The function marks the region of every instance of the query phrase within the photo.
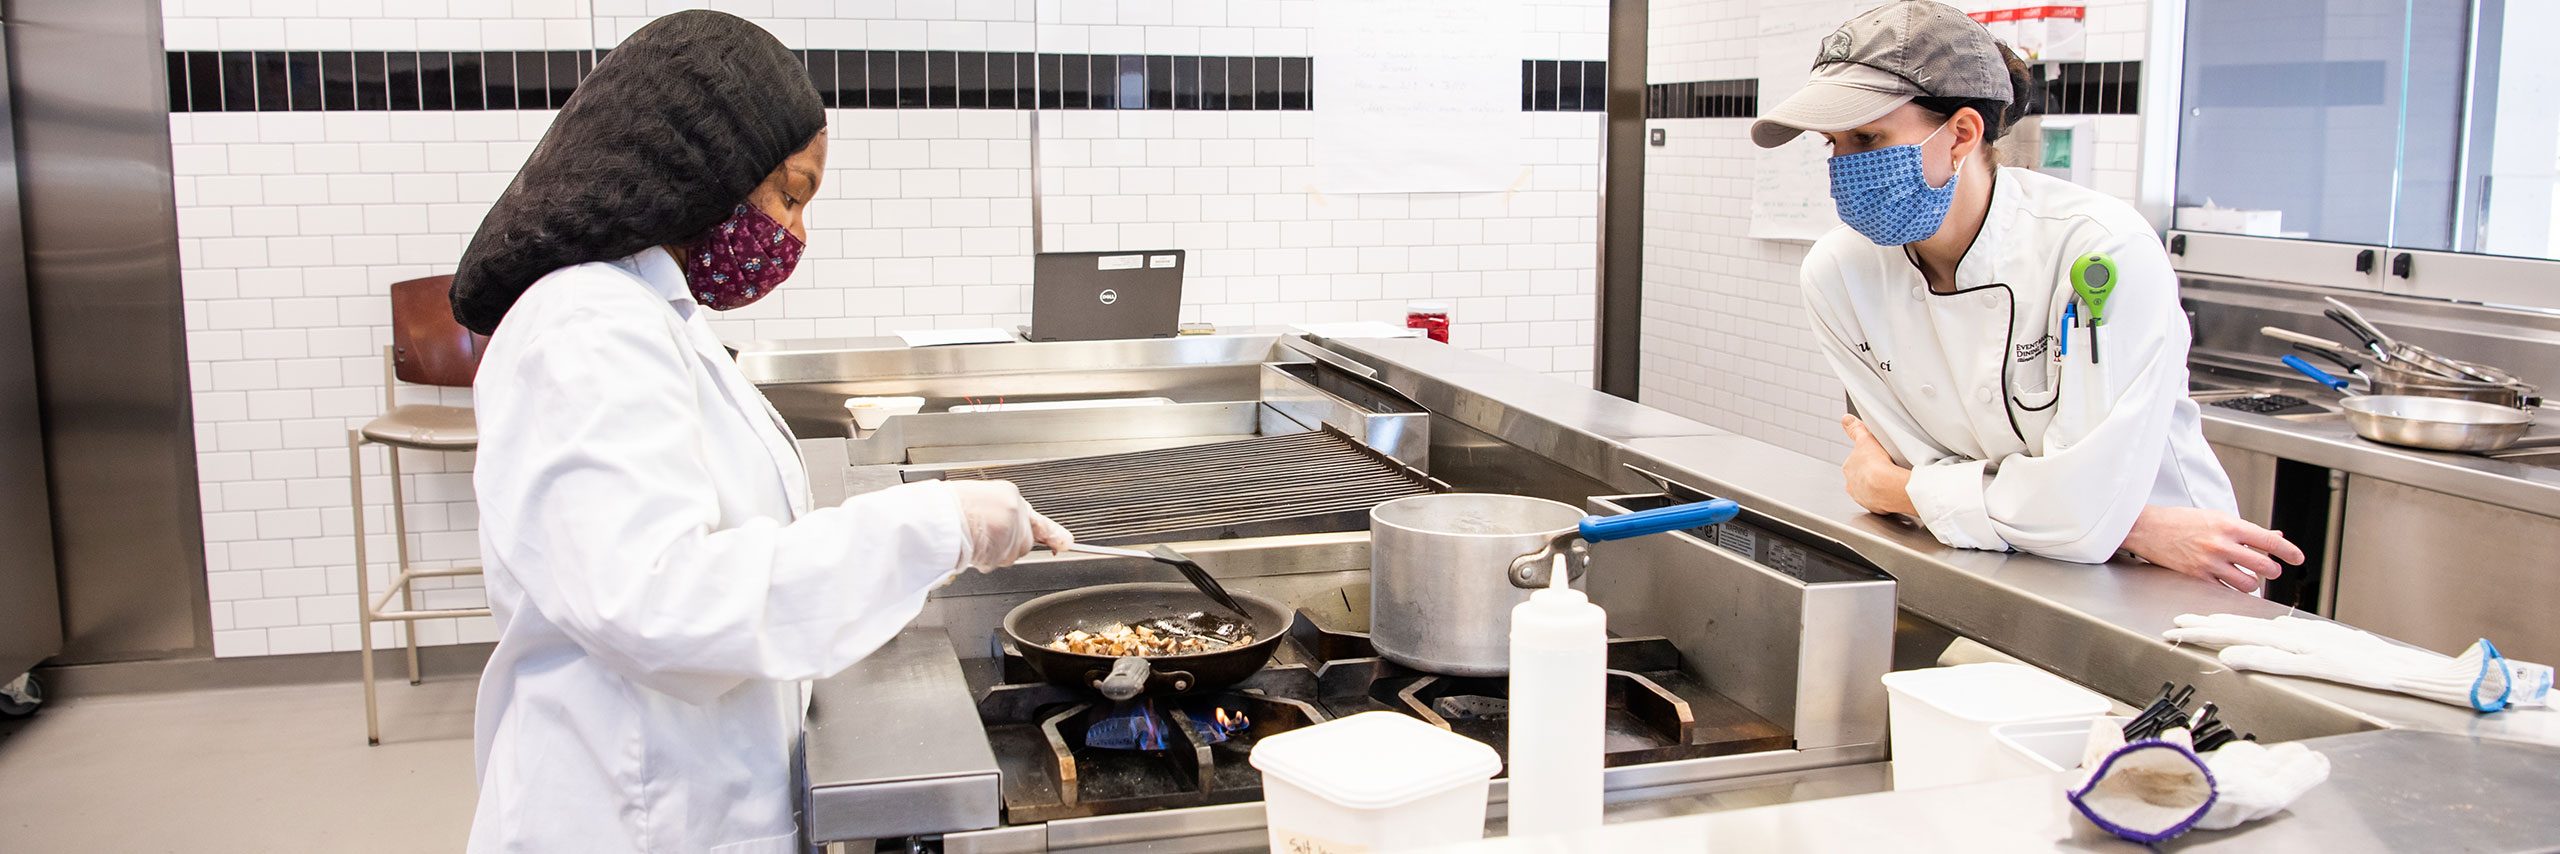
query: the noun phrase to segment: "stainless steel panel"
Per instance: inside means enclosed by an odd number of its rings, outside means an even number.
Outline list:
[[[1843,543],[1893,576],[1901,609],[2120,700],[2149,696],[2164,681],[2199,684],[2199,692],[2246,716],[2261,737],[2276,740],[2359,731],[2386,725],[2366,707],[2366,692],[2348,702],[2318,683],[2231,671],[2208,650],[2168,645],[2157,637],[2181,613],[2285,614],[2285,607],[2159,569],[2125,563],[2101,567],[2061,562],[2033,556],[1948,548],[1911,523],[1865,513],[1846,496],[1837,465],[1781,451],[1742,437],[1639,439],[1628,448],[1649,470]],[[2450,723],[2453,719],[2395,705],[2394,713],[2414,712]]]
[[[1406,400],[1385,401],[1399,406],[1367,406],[1319,387],[1316,378],[1301,375],[1298,370],[1323,370],[1311,364],[1285,365],[1267,363],[1262,366],[1260,400],[1265,409],[1306,430],[1330,424],[1348,436],[1419,471],[1428,472],[1430,414]],[[1274,423],[1267,414],[1263,421],[1263,433],[1273,433]]]
[[[2481,637],[2494,641],[2503,653],[2522,661],[2560,662],[2560,625],[2551,615],[2560,602],[2551,592],[2551,572],[2560,560],[2560,518],[2532,514],[2371,477],[2349,475],[2337,583],[2336,616],[2341,621],[2446,654],[2456,654]]]
[[[2496,306],[2358,292],[2310,286],[2187,274],[2181,276],[2181,298],[2196,318],[2193,349],[2199,353],[2243,354],[2279,373],[2275,363],[2291,346],[2258,334],[2261,326],[2276,326],[2341,341],[2347,333],[2321,314],[2326,296],[2349,304],[2393,336],[2450,357],[2503,368],[2544,389],[2560,389],[2560,311]]]
[[[1886,696],[1880,679],[1891,667],[1896,611],[1893,580],[1877,579],[1813,583],[1769,569],[1684,531],[1592,545],[1593,567],[1585,582],[1592,599],[1608,611],[1611,631],[1621,635],[1659,635],[1672,639],[1690,670],[1721,694],[1791,731],[1800,749],[1884,742]],[[1627,496],[1603,496],[1588,502],[1593,514],[1616,515],[1632,512]]]
[[[61,601],[57,586],[34,350],[17,193],[18,178],[8,88],[0,79],[0,147],[0,208],[0,556],[0,628],[0,680],[11,679],[62,648]],[[0,46],[0,67],[5,67],[5,46]]]
[[[942,836],[942,848],[955,854],[1029,854],[1046,851],[1262,851],[1263,803],[1233,803],[1174,811],[1099,816]],[[1774,749],[1770,752],[1610,768],[1603,778],[1611,816],[1656,816],[1666,810],[1726,808],[1732,803],[1712,796],[1720,790],[1734,790],[1733,781],[1882,763],[1885,744],[1860,744],[1830,749]],[[1510,798],[1510,780],[1492,780],[1486,813],[1498,823]],[[1812,796],[1833,793],[1833,788],[1811,788]]]
[[[881,338],[737,343],[739,368],[750,381],[763,385],[810,383],[854,383],[866,394],[917,394],[913,389],[934,389],[936,382],[972,383],[981,388],[1005,389],[1004,379],[1035,375],[1103,373],[1095,379],[1115,391],[1140,391],[1150,386],[1120,381],[1155,374],[1174,378],[1155,387],[1178,389],[1191,381],[1180,377],[1185,369],[1239,367],[1244,389],[1253,387],[1252,368],[1265,360],[1277,336],[1273,333],[1245,333],[1111,341],[1051,342],[908,348],[897,338]],[[1023,393],[1038,393],[1039,385],[1015,385]]]
[[[814,684],[804,738],[805,768],[811,784],[803,817],[811,842],[894,837],[993,827],[1000,822],[1001,793],[996,761],[979,721],[956,655],[940,630],[911,627],[841,674]],[[900,724],[894,729],[879,725],[892,719]]]
[[[1100,446],[1140,439],[1184,440],[1167,444],[1222,440],[1253,436],[1260,430],[1258,404],[1250,401],[1187,403],[1154,406],[957,413],[947,412],[892,416],[879,429],[862,438],[842,440],[842,457],[852,466],[921,463],[967,463],[1083,455],[1098,451]]]
[[[2240,517],[2263,527],[2272,525],[2275,478],[2278,459],[2274,455],[2220,443],[2208,443],[2234,486]]]
[[[58,662],[73,663],[207,653],[211,645],[176,234],[160,4],[53,0],[15,0],[7,5],[8,60],[13,89],[31,303],[44,401],[43,417],[66,637]]]

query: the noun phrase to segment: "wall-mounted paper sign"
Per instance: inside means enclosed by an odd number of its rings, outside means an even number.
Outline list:
[[[1313,48],[1314,133],[1309,152],[1315,169],[1313,189],[1326,194],[1433,192],[1502,192],[1526,172],[1523,150],[1529,118],[1520,108],[1522,10],[1520,0],[1317,0]]]

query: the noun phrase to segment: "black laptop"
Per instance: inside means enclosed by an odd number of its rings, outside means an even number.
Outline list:
[[[1063,341],[1174,337],[1178,333],[1183,274],[1187,262],[1184,250],[1040,253],[1035,255],[1032,318],[1023,335],[1030,341]]]

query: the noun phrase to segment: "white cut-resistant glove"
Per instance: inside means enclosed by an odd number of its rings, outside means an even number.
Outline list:
[[[2204,756],[2216,788],[2216,798],[2207,813],[2193,826],[2209,830],[2228,829],[2275,814],[2327,779],[2331,768],[2327,757],[2298,743],[2283,743],[2270,747],[2247,741],[2233,741]]]
[[[2486,640],[2475,643],[2460,656],[2448,657],[2427,650],[2404,646],[2334,622],[2289,616],[2266,619],[2227,614],[2203,616],[2189,614],[2176,617],[2176,627],[2164,633],[2166,640],[2221,648],[2219,660],[2236,669],[2300,676],[2401,693],[2486,712],[2500,710],[2509,703],[2513,676],[2503,656]]]
[[[2098,827],[2120,837],[2150,845],[2173,838],[2196,826],[2216,801],[2216,778],[2208,772],[2206,762],[2193,752],[2186,729],[2170,729],[2157,738],[2138,741],[2115,748],[2092,766],[2066,795],[2076,809]]]
[[[948,483],[962,515],[963,546],[958,567],[986,571],[1010,565],[1025,557],[1035,544],[1043,544],[1062,554],[1073,547],[1073,537],[1066,529],[1034,511],[1011,482],[1004,481],[955,481]]]

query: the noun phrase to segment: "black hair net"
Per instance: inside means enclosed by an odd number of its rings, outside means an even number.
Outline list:
[[[800,61],[773,36],[752,23],[725,13],[697,10],[674,13],[647,24],[610,52],[578,86],[527,161],[487,214],[462,257],[450,293],[455,319],[473,331],[492,334],[514,301],[539,278],[562,267],[629,256],[651,246],[686,242],[719,223],[771,173],[823,129],[826,119],[821,101]]]

